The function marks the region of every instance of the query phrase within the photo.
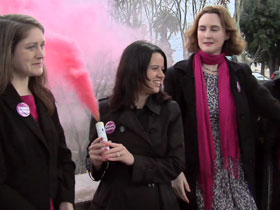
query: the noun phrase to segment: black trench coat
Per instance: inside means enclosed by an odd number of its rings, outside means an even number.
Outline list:
[[[265,118],[261,118],[259,123],[263,140],[258,148],[258,156],[261,169],[259,174],[262,181],[260,186],[261,192],[261,209],[267,209],[269,208],[273,210],[280,208],[280,146],[280,124],[274,121],[269,120]],[[272,95],[280,102],[280,78],[274,80],[268,81],[264,83],[264,86],[268,88]]]
[[[60,124],[56,110],[52,116],[49,116],[46,108],[40,99],[35,96],[39,120],[38,124],[30,114],[28,117],[23,117],[17,112],[16,107],[22,100],[12,85],[9,85],[4,93],[0,95],[0,210],[50,210],[50,199],[51,197],[56,205],[63,201],[74,202],[74,171],[75,167],[74,163],[71,159],[71,152],[66,146],[63,129]]]
[[[236,105],[239,134],[239,140],[241,155],[241,159],[246,179],[253,194],[255,197],[256,177],[255,171],[256,169],[256,146],[258,131],[256,121],[257,123],[258,114],[274,120],[280,121],[280,105],[278,101],[270,95],[267,89],[260,85],[252,74],[248,65],[234,62],[232,61],[228,61],[230,72],[230,84]],[[184,209],[197,209],[196,203],[195,186],[198,178],[199,168],[199,162],[197,128],[196,110],[195,89],[194,73],[193,66],[194,54],[189,58],[191,59],[181,61],[168,69],[164,83],[165,91],[171,95],[173,99],[178,103],[181,109],[184,129],[184,136],[186,160],[185,174],[190,186],[192,193],[188,194],[191,201],[191,205],[184,205]]]
[[[157,104],[150,96],[147,106],[149,110],[147,130],[145,130],[132,109],[127,109],[122,111],[112,112],[110,108],[108,100],[101,101],[100,105],[101,119],[105,124],[109,121],[114,121],[116,125],[116,129],[113,133],[108,135],[108,139],[114,142],[123,144],[134,156],[135,160],[133,166],[128,166],[124,164],[116,162],[110,162],[107,168],[99,172],[92,170],[92,176],[97,180],[101,180],[100,184],[96,192],[90,209],[115,210],[155,210],[155,204],[160,203],[160,210],[179,210],[178,202],[171,186],[171,180],[175,179],[183,169],[184,165],[184,153],[183,134],[180,110],[176,102],[170,101],[163,104]],[[96,138],[95,120],[92,120],[90,128],[90,139],[93,140]]]

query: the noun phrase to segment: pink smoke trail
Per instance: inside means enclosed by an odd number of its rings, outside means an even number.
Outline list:
[[[111,23],[106,1],[90,0],[77,1],[73,0],[0,0],[0,14],[13,13],[19,13],[28,14],[34,17],[42,23],[46,31],[46,65],[48,69],[49,81],[53,84],[58,84],[58,80],[62,78],[67,81],[77,94],[79,98],[91,111],[95,118],[99,119],[98,110],[98,106],[92,84],[89,77],[89,69],[86,68],[86,63],[91,65],[94,69],[100,69],[96,60],[100,55],[107,55],[106,61],[110,61],[120,57],[121,52],[127,44],[139,37],[139,33],[128,29],[120,25]],[[60,81],[59,85],[63,85]]]
[[[46,59],[47,67],[51,69],[55,69],[58,71],[54,72],[65,79],[75,90],[77,94],[80,99],[91,111],[96,120],[98,121],[100,120],[98,108],[98,104],[96,99],[92,84],[90,80],[89,73],[85,66],[84,62],[81,57],[81,53],[75,45],[74,43],[68,42],[64,39],[60,39],[57,37],[48,37],[48,42],[46,46],[46,55],[47,53]]]

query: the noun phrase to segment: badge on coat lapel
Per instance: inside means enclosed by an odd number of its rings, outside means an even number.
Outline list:
[[[105,130],[107,134],[111,134],[115,131],[116,127],[116,125],[114,121],[108,121],[105,125]]]
[[[28,117],[30,114],[30,109],[29,107],[26,103],[22,102],[18,104],[16,108],[17,111],[20,116],[24,117]]]
[[[241,92],[241,87],[239,82],[237,80],[236,86],[239,93]]]

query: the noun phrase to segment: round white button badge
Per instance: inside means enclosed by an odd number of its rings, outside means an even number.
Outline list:
[[[28,117],[30,114],[30,109],[28,105],[26,103],[22,102],[18,104],[16,108],[19,115],[21,115],[23,117]]]

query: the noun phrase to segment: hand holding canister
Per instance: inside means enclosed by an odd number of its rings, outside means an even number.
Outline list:
[[[104,152],[109,150],[110,149],[109,146],[105,145],[104,142],[108,142],[108,140],[103,122],[97,122],[96,125],[96,127],[98,138],[95,139],[91,144],[88,149],[88,151],[90,159],[96,170],[98,170],[100,169],[102,164],[106,161],[104,156]]]
[[[103,139],[103,141],[108,141],[107,134],[106,136],[106,131],[104,125],[104,123],[100,121],[96,123],[96,126],[97,134],[99,138],[102,137]],[[111,148],[107,147],[106,146],[106,150],[108,150]]]

